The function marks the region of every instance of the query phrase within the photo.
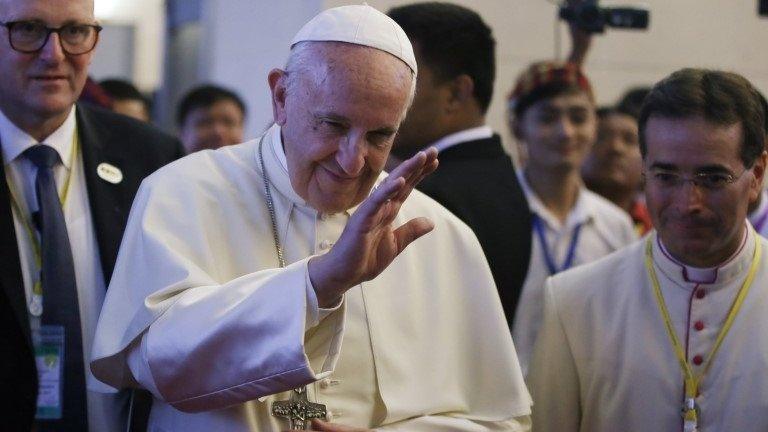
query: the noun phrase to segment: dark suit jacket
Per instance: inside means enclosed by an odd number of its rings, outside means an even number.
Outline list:
[[[144,123],[100,109],[79,105],[77,111],[77,123],[89,201],[105,282],[109,283],[132,202],[142,179],[167,163],[184,155],[179,141]],[[29,431],[35,414],[38,385],[30,333],[30,327],[8,189],[3,164],[0,163],[0,253],[0,399],[4,401],[0,406],[0,420],[3,430]],[[112,184],[97,176],[97,166],[104,161],[119,168],[123,174],[123,180],[118,184]],[[89,254],[94,252],[73,250],[73,254]]]
[[[439,165],[436,171],[422,181],[418,188],[447,208],[471,227],[477,236],[488,261],[497,286],[508,323],[511,330],[517,303],[527,272],[531,250],[532,219],[524,194],[517,179],[511,158],[504,152],[499,135],[495,135],[491,138],[462,143],[442,151],[438,156]]]

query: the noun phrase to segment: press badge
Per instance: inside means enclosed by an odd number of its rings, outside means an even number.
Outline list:
[[[62,402],[65,340],[64,327],[59,325],[42,325],[38,328],[33,330],[33,339],[39,383],[39,390],[37,404],[36,419],[62,419]]]

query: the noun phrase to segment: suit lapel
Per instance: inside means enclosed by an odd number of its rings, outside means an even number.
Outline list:
[[[105,279],[105,284],[109,284],[123,230],[118,229],[126,212],[131,209],[125,207],[123,197],[129,194],[125,189],[125,182],[114,184],[103,179],[96,173],[100,164],[107,163],[117,168],[121,168],[123,157],[112,150],[116,147],[107,145],[116,138],[111,136],[108,129],[93,119],[93,114],[85,107],[78,105],[77,114],[77,122],[78,132],[82,153],[83,163],[89,203],[99,250],[102,268]]]
[[[10,307],[13,311],[26,339],[31,342],[29,319],[27,313],[26,298],[21,272],[21,265],[19,257],[18,247],[10,201],[10,196],[2,159],[0,158],[0,205],[0,258],[0,284]]]

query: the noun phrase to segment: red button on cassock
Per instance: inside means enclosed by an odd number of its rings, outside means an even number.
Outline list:
[[[703,357],[700,355],[696,355],[695,357],[694,355],[693,361],[694,365],[701,365],[703,362]]]
[[[696,295],[697,299],[701,299],[705,297],[706,294],[704,289],[698,289],[696,293]]]
[[[699,331],[703,330],[705,326],[703,322],[701,321],[696,321],[694,325],[695,330]]]

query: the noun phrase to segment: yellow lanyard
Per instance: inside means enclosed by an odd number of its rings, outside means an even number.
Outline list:
[[[711,366],[712,360],[719,349],[726,335],[730,329],[748,293],[756,274],[761,256],[761,244],[757,236],[755,236],[755,252],[746,278],[739,290],[711,351],[707,357],[705,364],[700,375],[694,375],[691,366],[687,360],[685,352],[676,335],[669,313],[662,295],[660,285],[652,262],[652,242],[650,236],[646,243],[645,264],[651,281],[658,306],[663,318],[668,336],[672,344],[680,366],[683,372],[685,383],[685,403],[683,409],[685,431],[696,431],[698,419],[695,403],[700,382]]]
[[[10,181],[8,181],[10,198],[13,209],[17,216],[22,222],[32,247],[36,268],[36,273],[39,273],[42,268],[42,254],[40,241],[35,232],[32,221],[23,213],[14,193],[14,189]],[[60,197],[62,209],[64,209],[70,188],[72,173],[75,169],[74,162],[78,147],[78,138],[76,127],[73,134],[72,149],[70,157],[70,168],[65,179],[64,187]],[[32,298],[29,305],[30,313],[36,316],[42,315],[42,297],[43,293],[41,280],[38,274],[34,279],[32,291]]]

